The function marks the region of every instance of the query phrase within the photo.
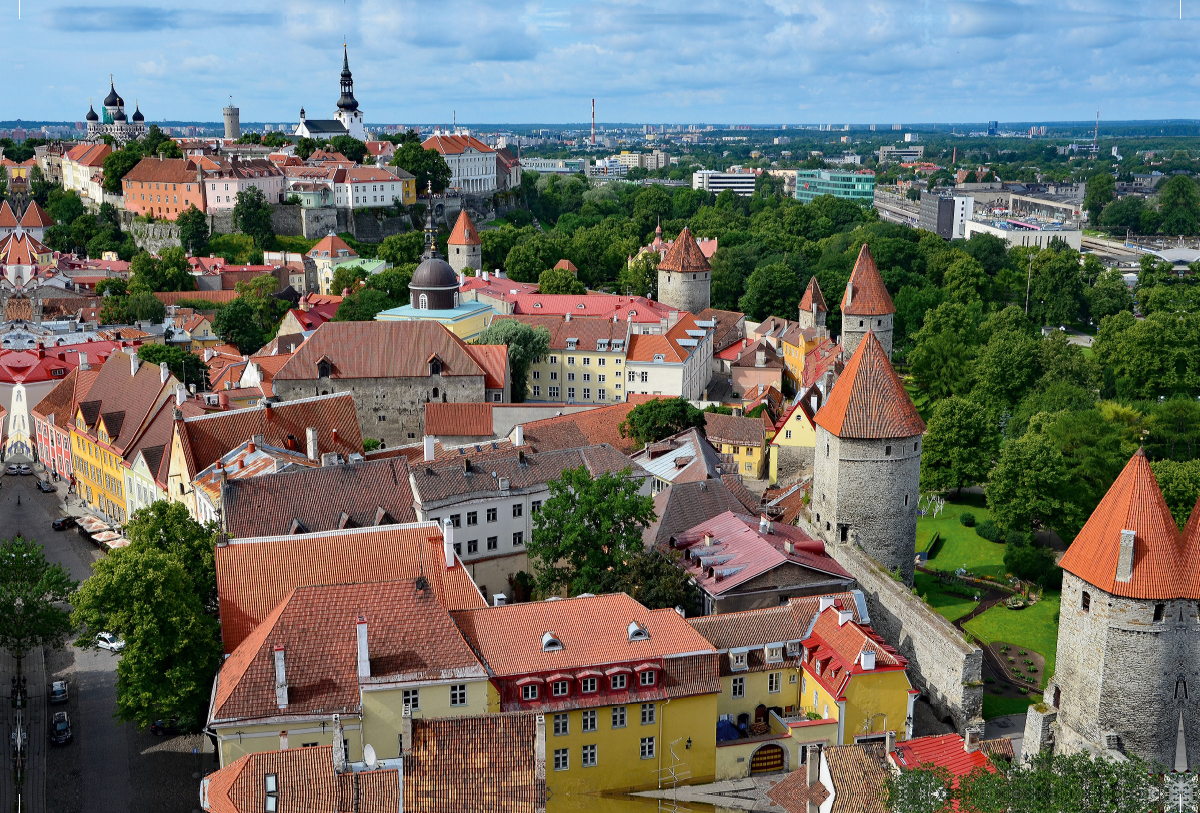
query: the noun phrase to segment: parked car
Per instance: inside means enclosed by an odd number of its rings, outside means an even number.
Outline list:
[[[54,520],[52,523],[52,530],[59,531],[65,530],[75,525],[76,521],[74,517],[69,516],[65,516]]]
[[[36,486],[38,490],[44,493],[51,493],[56,492],[56,486],[45,480],[37,480]]]
[[[150,731],[154,734],[159,736],[180,734],[182,730],[179,725],[178,717],[173,717],[168,720],[157,719],[150,727]]]
[[[102,632],[96,636],[96,643],[99,648],[115,652],[119,652],[125,648],[125,642],[118,636],[112,633]]]
[[[27,464],[23,464],[19,466],[19,471],[21,475],[31,475],[33,472],[32,468]]]
[[[10,465],[6,468],[6,473],[9,475],[19,475],[20,471],[19,467],[14,464]]]
[[[69,698],[68,685],[67,681],[54,681],[51,686],[49,694],[49,702],[53,704],[67,702]]]
[[[55,744],[65,744],[71,740],[73,736],[69,718],[66,712],[56,712],[53,717],[50,733],[51,742]]]

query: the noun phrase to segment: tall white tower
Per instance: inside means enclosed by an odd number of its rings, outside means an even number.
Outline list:
[[[348,65],[348,53],[344,44],[344,59],[340,79],[341,94],[337,104],[337,109],[334,118],[342,123],[346,128],[350,136],[365,142],[367,138],[363,121],[363,114],[353,93],[353,81],[351,72]]]

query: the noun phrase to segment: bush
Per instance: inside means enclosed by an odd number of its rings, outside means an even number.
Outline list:
[[[1009,530],[1005,536],[1005,543],[1010,546],[1021,546],[1030,544],[1030,540],[1028,535],[1022,532],[1014,530]]]
[[[976,519],[975,515],[969,512],[962,512],[959,517],[959,522],[966,527],[974,527],[976,523]]]
[[[976,526],[976,531],[977,535],[990,542],[996,543],[1001,542],[1002,534],[999,528],[992,520],[988,519],[980,523]]]
[[[1056,565],[1054,552],[1048,548],[1032,544],[1023,533],[1009,531],[1004,558],[1005,568],[1019,578],[1035,583],[1044,588],[1060,589],[1063,572]]]

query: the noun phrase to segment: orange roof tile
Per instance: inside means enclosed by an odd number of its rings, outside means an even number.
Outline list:
[[[492,404],[486,403],[460,403],[430,402],[425,404],[425,434],[437,436],[458,436],[491,437],[493,433]]]
[[[815,422],[838,437],[865,439],[904,438],[923,434],[925,425],[895,372],[879,340],[869,330],[832,389],[827,400],[817,413]]]
[[[166,305],[170,306],[181,300],[202,300],[217,303],[226,303],[231,302],[239,296],[235,290],[196,290],[192,291],[155,292],[154,296]]]
[[[464,208],[460,213],[455,225],[448,239],[448,245],[481,245],[481,240],[477,229]]]
[[[827,312],[828,308],[816,276],[812,276],[799,305],[799,311],[804,312]]]
[[[619,427],[637,403],[630,401],[525,423],[523,429],[525,444],[540,452],[606,443],[625,454],[632,454],[638,446],[632,439],[620,436]]]
[[[451,570],[445,567],[441,530],[432,522],[236,540],[215,550],[215,559],[224,651],[231,654],[244,639],[296,587],[321,584],[341,584],[415,578],[423,574],[430,581],[435,596],[448,610],[471,609],[485,606],[484,599],[460,561]]]
[[[865,315],[878,315],[895,313],[895,308],[867,244],[864,242],[847,285],[841,305],[842,314]]]
[[[430,321],[370,321],[366,322],[325,322],[300,346],[290,360],[275,374],[278,380],[309,380],[317,378],[318,362],[324,358],[331,364],[331,377],[337,379],[372,378],[429,377],[429,359],[435,355],[441,359],[443,376],[480,376],[486,374],[473,356],[465,342],[439,323]]]
[[[481,153],[494,154],[495,150],[472,136],[438,134],[431,136],[424,141],[422,145],[424,149],[434,149],[444,155],[454,155],[461,154],[471,149]]]
[[[308,256],[313,257],[338,257],[340,251],[348,251],[350,257],[358,257],[357,253],[339,237],[335,235],[328,235],[313,246],[308,252]]]
[[[1071,544],[1060,563],[1063,569],[1109,593],[1131,598],[1152,599],[1200,598],[1200,592],[1189,592],[1188,578],[1195,580],[1197,560],[1186,560],[1184,542],[1168,508],[1143,450],[1139,449],[1127,464]],[[1116,580],[1123,530],[1134,531],[1134,542],[1131,577],[1126,581]]]
[[[560,259],[553,268],[556,270],[566,270],[574,273],[578,271],[577,267],[569,260],[565,259]]]
[[[31,201],[24,214],[21,220],[21,226],[25,228],[44,228],[55,225],[55,222],[36,201]]]
[[[16,217],[7,199],[4,199],[0,204],[0,228],[9,228],[14,229],[19,225]]]
[[[706,272],[711,270],[711,265],[688,228],[685,226],[671,246],[659,264],[658,269],[674,272]]]
[[[485,373],[485,389],[503,389],[507,380],[508,348],[504,345],[478,345],[468,344],[465,349]]]

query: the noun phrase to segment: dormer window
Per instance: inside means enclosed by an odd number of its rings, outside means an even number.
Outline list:
[[[618,674],[611,677],[611,688],[614,690],[624,690],[627,686],[627,674]]]
[[[646,687],[654,686],[656,682],[656,673],[652,670],[647,670],[640,673],[640,677],[639,681],[641,686]]]
[[[736,671],[747,669],[747,653],[744,651],[738,651],[736,652],[730,652],[729,656],[732,669]]]
[[[543,652],[559,651],[563,649],[563,643],[556,637],[555,633],[549,631],[544,633],[541,640]]]
[[[633,621],[629,625],[627,629],[629,641],[649,640],[649,632],[637,622]]]
[[[522,701],[532,701],[538,699],[538,686],[535,684],[529,684],[522,686]]]
[[[330,362],[326,360],[318,362],[317,368],[318,376],[320,378],[326,378],[330,377],[332,371]]]
[[[800,653],[800,642],[796,641],[792,641],[787,644],[786,652],[789,657],[797,657]]]
[[[553,682],[551,686],[552,690],[552,696],[557,697],[562,697],[568,695],[569,687],[568,681],[564,680]]]
[[[783,657],[783,647],[779,645],[773,645],[765,648],[765,658],[768,663],[772,663],[782,661]]]
[[[441,360],[435,357],[429,362],[429,375],[440,375],[442,371],[442,365]]]

